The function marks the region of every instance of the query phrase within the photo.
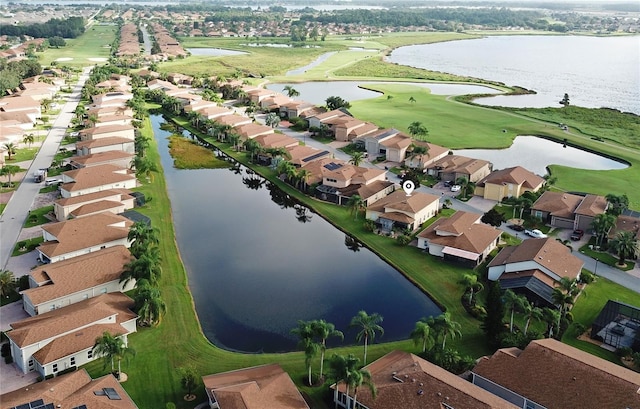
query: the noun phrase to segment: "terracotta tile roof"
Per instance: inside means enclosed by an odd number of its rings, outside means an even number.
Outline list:
[[[588,408],[609,409],[632,408],[640,407],[640,374],[552,339],[534,340],[522,351],[499,350],[490,357],[485,357],[478,362],[473,372],[534,401],[550,409],[559,408]]]
[[[223,125],[228,125],[233,127],[237,126],[241,124],[251,123],[252,121],[251,119],[240,115],[234,114],[229,114],[216,118],[214,121]]]
[[[450,218],[441,218],[436,230],[441,234],[447,234],[460,235],[467,231],[469,227],[476,223],[480,222],[482,215],[475,213],[461,211],[457,211]]]
[[[262,134],[267,134],[274,133],[274,129],[268,126],[257,123],[252,123],[240,125],[236,127],[236,132],[243,138],[252,138]]]
[[[632,216],[621,215],[616,218],[616,224],[615,228],[610,231],[608,238],[614,238],[619,232],[626,231],[630,231],[635,233],[636,238],[640,239],[640,219]]]
[[[513,167],[494,171],[488,175],[478,183],[480,185],[486,183],[498,185],[511,184],[520,185],[527,188],[535,190],[544,184],[544,179],[537,175],[520,166]]]
[[[458,211],[449,218],[440,218],[433,223],[417,236],[427,239],[430,243],[462,250],[477,254],[481,254],[493,243],[499,238],[502,232],[494,227],[476,222],[481,218],[479,214],[470,213]]]
[[[103,284],[119,279],[125,265],[134,258],[124,246],[116,246],[70,259],[37,267],[29,273],[36,282],[42,286],[25,290],[20,293],[28,297],[33,305],[37,305],[69,295]]]
[[[583,200],[582,196],[575,195],[561,192],[545,191],[532,206],[531,209],[549,213],[554,216],[571,219],[573,219],[575,210]]]
[[[90,149],[94,148],[110,146],[128,144],[133,144],[134,141],[126,138],[120,137],[107,137],[94,140],[82,141],[76,143],[76,148],[79,149],[86,148]]]
[[[122,192],[121,190],[111,189],[88,194],[66,198],[62,198],[55,201],[55,203],[64,206],[88,202],[110,197],[114,197],[118,195],[124,200],[132,198],[133,197],[128,194],[132,192],[125,189]]]
[[[606,198],[602,196],[587,194],[575,210],[574,213],[581,215],[594,217],[597,215],[605,213],[608,205]]]
[[[100,123],[117,122],[122,121],[124,120],[129,122],[133,121],[134,118],[128,115],[120,114],[114,114],[112,115],[103,115],[99,117],[97,122]],[[99,126],[102,128],[108,127],[108,125],[104,126]],[[125,125],[111,125],[114,126],[127,126]]]
[[[68,159],[72,162],[83,165],[87,165],[120,160],[123,159],[132,159],[135,155],[131,153],[126,152],[117,150],[102,152],[81,156],[74,156]]]
[[[214,396],[220,407],[226,409],[305,409],[309,408],[287,373],[277,364],[269,364],[206,376],[202,377],[206,392],[210,396]]]
[[[108,375],[92,380],[84,368],[78,371],[26,386],[0,396],[3,407],[12,407],[40,399],[43,399],[45,403],[53,403],[54,407],[73,408],[83,404],[92,409],[138,409],[135,404],[113,375]],[[105,395],[97,396],[94,391],[103,391],[103,388],[114,388],[122,400],[111,400]]]
[[[318,157],[314,159],[326,158],[331,156],[331,152],[327,150],[323,151],[307,146],[301,145],[296,146],[287,148],[290,156],[290,162],[296,165],[301,166],[305,166],[312,162],[308,161],[305,161],[305,159],[313,157],[318,154]]]
[[[378,129],[379,129],[377,125],[374,124],[369,122],[365,122],[364,125],[356,127],[357,128],[352,129],[349,131],[349,135],[352,135],[354,138],[359,137],[370,134]]]
[[[10,324],[12,330],[7,332],[7,336],[17,345],[21,348],[56,337],[62,336],[115,315],[115,321],[119,324],[129,321],[137,317],[131,310],[134,301],[122,293],[107,293],[77,303],[16,322]]]
[[[391,138],[381,141],[380,144],[388,148],[400,149],[407,148],[412,144],[412,138],[401,133],[396,135]]]
[[[270,133],[272,134],[260,135],[254,138],[259,144],[265,148],[273,148],[293,146],[299,146],[299,141],[296,139],[283,134],[277,133]]]
[[[516,409],[516,406],[417,356],[403,351],[393,351],[365,367],[370,372],[377,391],[377,397],[373,399],[368,388],[363,387],[358,389],[358,401],[370,409],[389,409],[393,408],[412,409],[442,409],[447,407],[463,409]],[[344,392],[344,383],[337,386]]]
[[[119,132],[124,131],[133,131],[136,129],[131,125],[111,125],[89,128],[80,131],[81,136],[84,134],[93,136],[103,134]]]
[[[385,213],[394,212],[404,212],[414,214],[433,204],[435,202],[439,201],[440,197],[434,195],[418,192],[413,192],[411,196],[407,196],[404,190],[397,190],[383,198],[377,201],[368,207],[369,210]]]
[[[549,270],[560,277],[577,278],[582,270],[583,263],[580,259],[572,255],[569,249],[563,244],[552,238],[546,238],[542,239],[530,239],[523,241],[520,245],[506,247],[489,263],[488,267],[532,261]]]
[[[429,168],[442,168],[442,171],[449,173],[453,172],[470,175],[476,172],[485,166],[490,165],[490,162],[484,160],[465,157],[457,155],[447,155],[429,166]]]
[[[367,185],[359,184],[352,184],[345,188],[339,189],[340,193],[344,196],[351,196],[355,194],[359,195],[362,199],[366,201],[371,197],[395,184],[389,181],[376,181]]]
[[[112,211],[124,206],[122,203],[117,201],[102,200],[82,205],[71,212],[70,215],[74,217],[81,217],[105,211],[111,211],[116,214],[121,212],[116,211]]]
[[[94,187],[105,186],[123,182],[131,181],[136,179],[135,174],[130,170],[110,164],[105,164],[82,168],[65,172],[64,171],[63,175],[75,181],[61,185],[61,189],[70,192],[82,190]]]
[[[428,148],[428,152],[424,155],[420,155],[421,158],[416,157],[416,159],[421,159],[421,162],[427,163],[434,158],[446,153],[450,152],[450,149],[437,145],[431,143],[418,141],[414,141],[414,145],[419,146],[423,146]]]
[[[58,239],[55,241],[46,241],[39,246],[38,250],[50,258],[98,245],[126,238],[130,227],[133,223],[127,218],[107,212],[103,212],[98,214],[56,223],[43,225],[42,229]]]
[[[332,118],[339,116],[348,116],[347,114],[342,111],[338,109],[337,110],[327,111],[329,112],[324,112],[314,115],[315,118],[322,122],[327,119]]]
[[[18,110],[26,108],[33,107],[37,109],[40,108],[40,102],[33,98],[29,96],[7,96],[9,97],[0,98],[0,111],[7,111],[14,110],[18,109]]]

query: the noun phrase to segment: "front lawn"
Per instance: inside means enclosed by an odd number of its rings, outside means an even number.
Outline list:
[[[38,245],[44,241],[44,238],[40,236],[41,237],[36,237],[31,239],[23,240],[17,242],[11,256],[14,257],[19,256],[26,253],[34,250]],[[34,260],[34,264],[38,261]]]
[[[49,205],[51,206],[46,206],[41,208],[30,211],[24,225],[25,228],[32,227],[44,224],[50,222],[51,220],[44,216],[47,214],[53,212],[53,205]]]
[[[626,271],[633,269],[635,262],[634,260],[627,260],[625,268],[618,265],[619,258],[608,252],[602,251],[597,251],[590,248],[590,244],[586,244],[579,249],[580,252],[594,259],[598,260],[599,263],[602,263],[621,270]]]

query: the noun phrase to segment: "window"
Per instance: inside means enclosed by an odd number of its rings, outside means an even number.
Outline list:
[[[87,358],[90,359],[92,358],[93,350],[91,349],[89,350],[88,350],[87,354]]]
[[[526,400],[525,409],[536,409],[536,405],[533,402],[527,401]]]
[[[34,365],[34,360],[32,359],[31,358],[28,362],[28,366],[31,367],[35,366]]]
[[[103,288],[101,291],[102,295],[103,294],[107,293],[107,288]]]
[[[75,366],[76,364],[75,357],[71,357],[70,360],[70,364],[71,366]]]
[[[52,370],[54,373],[58,371],[58,364],[53,364],[52,366]]]

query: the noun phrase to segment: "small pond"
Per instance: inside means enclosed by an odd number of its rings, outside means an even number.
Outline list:
[[[455,150],[455,154],[491,161],[495,170],[502,169],[519,165],[539,175],[547,174],[546,166],[553,164],[581,169],[596,170],[604,170],[623,169],[629,166],[625,164],[590,152],[568,146],[564,147],[561,143],[533,136],[517,136],[511,146],[506,149],[469,149]]]
[[[158,144],[172,208],[178,246],[185,266],[197,313],[205,335],[214,344],[227,349],[251,352],[276,352],[296,349],[296,339],[289,333],[298,320],[325,319],[345,333],[345,344],[355,343],[355,330],[347,329],[351,318],[360,310],[383,315],[385,335],[375,340],[387,341],[407,339],[417,320],[425,316],[441,314],[431,299],[411,284],[403,275],[320,217],[298,204],[276,187],[241,166],[228,169],[176,170],[168,151],[167,131],[159,129],[163,119],[158,115],[150,115]]]
[[[240,51],[232,50],[217,48],[188,48],[186,50],[195,56],[227,56],[244,55],[249,53]]]

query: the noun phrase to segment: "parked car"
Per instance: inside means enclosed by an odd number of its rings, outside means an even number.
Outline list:
[[[515,231],[520,232],[525,230],[524,226],[513,224],[512,225],[508,225],[508,229],[509,228]]]
[[[450,187],[452,184],[452,182],[450,181],[444,181],[443,183],[444,187]]]
[[[45,182],[45,186],[58,185],[63,183],[62,179],[54,178],[50,178],[52,179],[47,179]]]
[[[573,231],[570,237],[571,240],[576,241],[580,240],[583,236],[584,235],[584,231],[579,229]]]
[[[452,192],[457,192],[461,190],[461,186],[459,185],[453,185],[453,187],[452,185],[450,189],[451,191]]]
[[[524,233],[534,238],[547,238],[548,236],[540,231],[541,230],[535,229],[531,230],[527,229]]]

